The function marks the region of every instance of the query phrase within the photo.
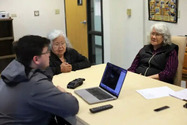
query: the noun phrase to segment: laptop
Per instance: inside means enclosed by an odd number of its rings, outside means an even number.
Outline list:
[[[113,100],[117,99],[119,95],[125,78],[127,73],[127,70],[126,70],[108,62],[105,68],[105,70],[102,77],[99,87],[95,87],[83,89],[75,90],[74,92],[79,96],[85,101],[89,104],[93,104],[106,101]]]

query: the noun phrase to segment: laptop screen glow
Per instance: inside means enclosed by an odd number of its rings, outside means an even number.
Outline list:
[[[118,97],[123,84],[124,80],[126,76],[127,71],[126,70],[119,67],[115,66],[111,64],[107,64],[107,66],[103,75],[103,77],[100,84],[100,87],[106,90],[111,92],[112,95],[113,93],[113,95]]]

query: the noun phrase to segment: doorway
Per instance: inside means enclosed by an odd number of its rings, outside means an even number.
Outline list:
[[[75,49],[81,54],[87,57],[88,57],[88,49],[87,26],[87,16],[86,9],[87,1],[85,0],[65,0],[65,6],[66,24],[66,34],[72,45],[74,49]]]
[[[87,6],[88,18],[88,37],[89,55],[89,59],[92,63],[93,64],[100,64],[104,62],[104,55],[103,38],[103,22],[102,5],[102,0],[88,0]]]
[[[104,56],[103,37],[103,23],[102,4],[102,0],[65,0],[65,4],[66,24],[66,34],[74,48],[80,53],[88,58],[92,65],[96,64],[100,64],[104,62]]]

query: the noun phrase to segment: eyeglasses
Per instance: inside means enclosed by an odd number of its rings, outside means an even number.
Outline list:
[[[46,52],[40,54],[43,55],[50,53],[50,52],[49,48]]]
[[[52,44],[55,46],[53,47],[58,47],[66,45],[65,41],[64,43],[56,43]]]
[[[151,35],[154,36],[158,37],[164,35],[156,32],[152,32]]]

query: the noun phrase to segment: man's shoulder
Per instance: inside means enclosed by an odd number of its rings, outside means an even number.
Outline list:
[[[31,70],[31,71],[28,76],[28,77],[31,81],[35,81],[39,82],[40,81],[47,81],[51,82],[51,77],[50,79],[48,75],[47,77],[45,70],[33,69],[35,70]]]
[[[31,78],[30,76],[29,83],[31,85],[29,85],[31,88],[32,93],[42,93],[44,92],[53,90],[54,89],[51,89],[55,87],[49,78],[43,73],[39,71],[36,71],[32,76]]]

